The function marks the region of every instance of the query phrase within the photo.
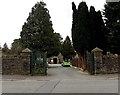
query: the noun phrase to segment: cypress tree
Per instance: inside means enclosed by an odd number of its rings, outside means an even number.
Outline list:
[[[96,12],[94,7],[92,5],[90,8],[89,16],[90,20],[89,18],[90,26],[90,30],[91,34],[90,32],[91,39],[90,42],[91,46],[90,50],[96,47],[96,40],[95,42],[96,32],[97,32],[96,29],[96,23],[97,25],[96,20]]]
[[[73,15],[72,31],[72,35],[73,45],[78,54],[83,55],[87,54],[86,53],[86,51],[91,51],[93,48],[98,47],[104,50],[106,49],[106,47],[107,41],[105,36],[106,34],[105,30],[105,26],[102,18],[101,12],[99,11],[96,12],[94,7],[92,6],[90,7],[90,11],[88,11],[88,8],[85,2],[81,2],[78,7],[78,9],[76,9],[76,7],[73,1],[72,5]]]
[[[91,38],[91,43],[90,41],[91,47],[89,48],[90,52],[93,48],[98,47],[104,50],[105,50],[107,42],[106,37],[105,38],[106,33],[104,24],[101,13],[100,11],[96,12],[94,7],[92,6],[91,5],[89,15],[90,21],[89,19],[90,23],[90,28],[91,36],[90,34]]]
[[[86,52],[89,48],[90,42],[89,43],[90,39],[89,24],[89,15],[88,8],[85,2],[81,2],[78,7],[78,14],[76,26],[76,31],[77,29],[76,33],[77,41],[76,40],[77,46],[77,50],[75,51],[77,51],[82,55],[86,54]]]
[[[72,25],[72,39],[73,45],[75,50],[77,50],[77,45],[76,40],[77,42],[77,36],[76,38],[77,34],[76,32],[77,32],[76,28],[77,20],[77,11],[76,6],[74,2],[72,2],[72,7],[73,13],[72,18],[73,16]]]

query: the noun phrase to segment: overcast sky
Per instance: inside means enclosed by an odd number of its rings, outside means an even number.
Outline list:
[[[30,11],[31,13],[31,9],[35,4],[41,0],[2,0],[0,2],[0,36],[0,42],[2,47],[5,42],[10,46],[14,39],[20,38],[20,33],[22,29],[22,26],[26,20],[29,14]],[[71,37],[72,18],[72,1],[74,1],[77,7],[82,0],[42,0],[43,1],[47,4],[46,8],[47,7],[50,13],[52,24],[53,22],[53,26],[54,32],[60,33],[63,38],[64,38],[64,40],[67,35]],[[106,2],[106,0],[85,0],[88,6],[89,9],[91,5],[95,7],[96,11],[104,9],[104,5]]]

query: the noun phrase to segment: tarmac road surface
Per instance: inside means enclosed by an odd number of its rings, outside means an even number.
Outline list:
[[[4,75],[2,81],[2,93],[118,93],[118,76],[117,74],[101,75],[91,75],[84,73],[80,72],[80,70],[76,68],[70,67],[63,67],[59,64],[51,64],[50,66],[49,64],[48,75],[46,76],[29,76],[9,75]]]

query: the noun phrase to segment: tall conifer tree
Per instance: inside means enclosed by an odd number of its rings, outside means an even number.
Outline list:
[[[78,53],[82,55],[85,55],[87,50],[89,49],[90,41],[89,43],[90,39],[89,24],[89,15],[88,8],[85,2],[81,2],[78,7],[77,14],[76,13],[75,18],[72,19],[76,21],[74,22],[73,20],[73,26],[72,33],[73,31],[72,35],[73,39],[73,44],[75,48],[75,49],[77,52]],[[75,13],[75,8],[74,8],[73,9],[73,18]],[[74,3],[73,5],[72,3],[73,7],[74,7]]]
[[[91,43],[90,41],[91,45],[89,49],[90,49],[90,52],[93,48],[98,47],[104,50],[106,49],[106,47],[107,41],[105,36],[106,34],[105,28],[101,13],[100,11],[96,12],[94,7],[92,5],[90,8],[89,16],[90,20],[89,18],[90,24],[90,28],[91,34],[90,32],[91,36],[90,34],[91,38]]]
[[[72,2],[72,7],[73,13],[72,18],[73,16],[72,25],[72,39],[73,45],[75,50],[77,50],[77,46],[78,48],[76,41],[77,41],[77,37],[75,36],[77,36],[77,32],[75,31],[77,31],[76,27],[77,21],[77,11],[76,6],[74,2]]]
[[[73,15],[72,32],[72,37],[73,45],[78,54],[80,53],[81,55],[85,55],[86,53],[86,51],[90,51],[96,47],[98,47],[104,50],[106,49],[106,47],[107,41],[105,36],[106,34],[105,30],[105,26],[102,18],[101,12],[99,11],[96,12],[94,7],[92,6],[90,7],[90,11],[88,11],[88,8],[85,2],[81,2],[78,7],[78,9],[76,9],[76,7],[73,1],[72,5]]]
[[[70,39],[69,36],[67,36],[64,42],[63,41],[61,52],[64,57],[64,59],[73,59],[71,58],[75,56],[74,48],[73,47]]]
[[[27,22],[25,22],[22,28],[21,35],[20,33],[22,43],[25,48],[29,48],[30,49],[34,52],[39,51],[39,52],[43,52],[47,51],[48,57],[53,56],[59,53],[60,51],[60,40],[61,36],[57,33],[54,33],[54,31],[52,25],[52,21],[49,19],[51,18],[49,14],[49,10],[46,8],[46,4],[43,2],[37,2],[33,8],[32,6],[32,11],[30,13],[28,19],[27,17]]]

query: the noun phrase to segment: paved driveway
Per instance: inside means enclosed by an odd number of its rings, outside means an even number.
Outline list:
[[[2,89],[3,87],[3,93],[118,93],[118,78],[117,74],[101,75],[92,75],[92,76],[85,73],[79,72],[81,71],[76,68],[70,67],[61,67],[61,65],[57,64],[51,64],[50,66],[49,64],[48,75],[46,76],[20,76],[16,75],[12,76],[3,76]]]

